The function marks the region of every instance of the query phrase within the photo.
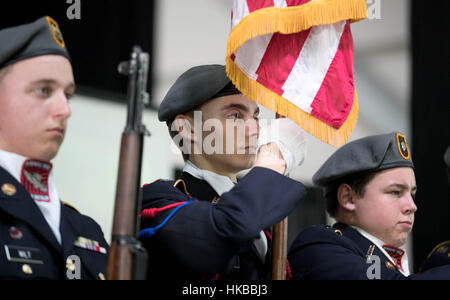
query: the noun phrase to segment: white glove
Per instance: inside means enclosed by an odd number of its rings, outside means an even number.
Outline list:
[[[257,154],[261,146],[262,146],[272,142],[276,143],[286,163],[285,175],[289,174],[293,169],[302,164],[306,156],[307,136],[304,130],[291,120],[287,118],[281,118],[277,119],[273,119],[267,120],[267,126],[262,126],[259,135]]]

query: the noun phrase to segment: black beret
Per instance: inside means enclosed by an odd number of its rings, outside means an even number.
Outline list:
[[[371,136],[353,141],[339,148],[320,168],[313,176],[313,182],[318,185],[324,187],[331,186],[339,179],[351,174],[381,170],[399,167],[409,167],[414,168],[410,153],[405,136],[400,133],[394,132],[388,134]]]
[[[164,98],[159,108],[158,114],[159,120],[165,122],[170,121],[178,115],[190,111],[203,104],[209,100],[223,96],[238,94],[241,92],[235,88],[230,79],[226,76],[225,66],[221,65],[202,65],[194,67],[183,73],[169,90],[167,94]]]
[[[66,48],[62,34],[57,23],[51,17],[45,16],[47,17],[42,17],[32,23],[4,29],[0,30],[0,68],[28,58],[51,54],[62,55],[70,60],[70,56]]]

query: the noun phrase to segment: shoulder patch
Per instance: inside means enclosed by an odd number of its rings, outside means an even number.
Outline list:
[[[75,207],[68,203],[64,201],[60,200],[61,204],[72,209],[78,213],[81,214],[80,211],[78,211]]]

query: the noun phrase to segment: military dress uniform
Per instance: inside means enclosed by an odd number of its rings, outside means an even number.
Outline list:
[[[103,232],[97,223],[90,218],[81,214],[68,204],[59,205],[60,209],[59,227],[57,236],[34,199],[21,183],[2,167],[0,169],[0,279],[104,279],[106,268],[106,253],[108,246],[103,236]],[[51,201],[59,201],[59,199],[51,199]]]
[[[423,273],[431,269],[441,266],[450,265],[450,240],[449,240],[442,242],[435,246],[431,252],[429,253],[419,269],[419,273]]]
[[[148,270],[148,279],[189,279],[193,280],[208,279],[270,279],[271,263],[270,256],[270,240],[266,241],[267,248],[263,254],[257,245],[262,240],[261,231],[280,221],[294,209],[304,197],[306,192],[302,184],[268,169],[258,167],[253,169],[228,192],[219,195],[207,182],[184,172],[178,181],[158,181],[143,187],[143,210],[168,207],[182,203],[192,202],[174,213],[159,231],[151,236],[139,235],[149,255]],[[141,218],[142,231],[159,226],[177,208],[170,208],[151,218]],[[283,191],[283,197],[280,197],[279,191]]]
[[[321,225],[312,226],[302,231],[293,242],[289,251],[288,258],[292,271],[293,279],[333,280],[338,279],[362,280],[373,279],[389,280],[412,279],[450,279],[450,265],[442,265],[428,270],[419,274],[410,274],[408,267],[407,254],[404,249],[386,245],[380,240],[360,228],[337,222],[333,227]],[[338,188],[344,177],[365,172],[375,172],[388,169],[402,167],[414,168],[405,136],[397,132],[387,134],[371,136],[348,143],[336,151],[321,167],[313,176],[313,182],[323,188],[326,193],[336,193]]]
[[[92,219],[79,213],[71,206],[60,201],[53,178],[51,163],[29,159],[0,149],[0,279],[105,279],[108,246],[100,226]],[[67,50],[57,23],[51,17],[43,17],[32,23],[0,30],[0,69],[22,60],[44,55],[61,55],[70,60],[70,56]]]
[[[207,279],[270,279],[271,262],[270,247],[270,239],[264,234],[263,230],[282,220],[299,204],[306,194],[304,185],[267,168],[256,167],[251,170],[237,183],[233,183],[228,177],[198,168],[188,160],[182,175],[177,181],[168,181],[160,180],[145,186],[143,192],[140,239],[148,252],[148,279],[189,279],[194,280]],[[224,65],[206,65],[191,68],[180,76],[168,92],[159,109],[159,120],[170,124],[177,115],[189,112],[212,99],[240,93],[226,75]]]
[[[407,264],[398,264],[396,260],[363,235],[356,228],[337,222],[333,227],[318,225],[308,228],[301,232],[290,248],[288,257],[294,280],[366,280],[374,279],[389,280],[420,279],[432,280],[437,279],[450,279],[450,265],[441,266],[429,269],[421,274],[406,274],[403,269],[407,268]]]

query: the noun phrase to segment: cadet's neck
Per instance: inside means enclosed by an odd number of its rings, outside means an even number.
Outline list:
[[[339,205],[335,213],[334,218],[338,223],[342,223],[351,226],[355,226],[359,227],[359,225],[356,221],[355,217],[352,212],[347,211],[342,208]]]
[[[226,168],[217,163],[213,163],[205,158],[203,155],[197,155],[194,154],[190,155],[189,160],[196,166],[201,169],[213,172],[220,175],[229,177],[231,181],[236,182],[237,182],[236,175],[237,173],[233,171],[226,170]]]

